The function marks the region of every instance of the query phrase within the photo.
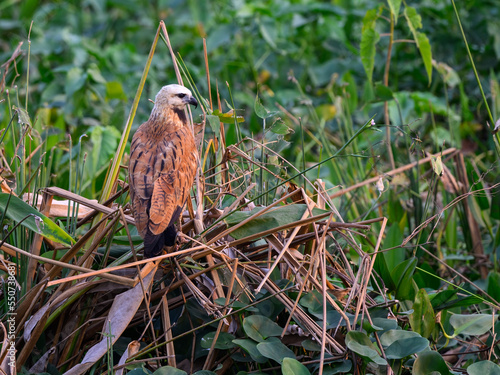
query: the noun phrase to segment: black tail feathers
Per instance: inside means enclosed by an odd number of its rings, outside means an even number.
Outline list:
[[[158,235],[154,235],[148,228],[148,231],[144,238],[144,254],[146,258],[154,257],[160,255],[162,251],[165,246],[171,246],[175,245],[176,238],[177,236],[177,232],[174,225],[170,225],[164,232]]]

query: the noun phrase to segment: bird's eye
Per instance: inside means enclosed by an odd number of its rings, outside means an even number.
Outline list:
[[[185,93],[181,93],[177,95],[179,98],[183,98],[187,95]]]

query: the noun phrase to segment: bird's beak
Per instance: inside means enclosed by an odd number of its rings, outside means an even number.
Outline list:
[[[196,109],[198,105],[198,103],[194,96],[188,96],[190,97],[185,97],[185,99],[184,99],[187,104],[190,104],[195,106]]]

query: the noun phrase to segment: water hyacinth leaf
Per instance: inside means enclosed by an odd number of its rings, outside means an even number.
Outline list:
[[[270,337],[269,339],[264,342],[259,343],[256,347],[262,356],[272,359],[277,362],[281,364],[286,357],[295,359],[295,353],[286,346],[278,339],[274,337]]]
[[[259,342],[264,342],[268,337],[275,336],[280,336],[283,329],[277,324],[268,318],[264,316],[260,315],[252,315],[245,318],[243,322],[243,328],[246,334],[252,339]]]
[[[323,375],[331,375],[349,373],[347,372],[351,371],[352,366],[352,362],[348,360],[341,360],[343,361],[332,363],[330,366],[326,366],[323,371]]]
[[[427,292],[423,289],[420,289],[416,297],[413,305],[414,313],[410,315],[409,320],[413,331],[418,333],[425,338],[429,337],[434,329],[435,325],[435,314]]]
[[[379,365],[386,365],[387,363],[380,355],[375,345],[371,341],[366,334],[356,331],[349,331],[346,336],[346,346],[352,351],[364,358],[374,362]]]
[[[242,238],[259,233],[277,227],[295,222],[300,220],[307,209],[307,205],[293,204],[272,209],[262,215],[255,218],[248,223],[237,229],[231,232],[231,236],[237,239]],[[262,207],[258,207],[249,212],[236,212],[224,220],[229,227],[244,220],[262,210]],[[317,215],[328,212],[326,211],[317,209],[313,209],[313,215]]]
[[[410,355],[421,352],[429,347],[429,341],[422,337],[411,337],[399,339],[395,341],[388,347],[384,349],[387,359],[402,359]]]
[[[484,360],[486,361],[482,361],[474,363],[468,367],[467,368],[467,373],[470,375],[500,375],[500,366],[488,360]]]
[[[188,374],[184,371],[170,366],[165,366],[156,370],[153,374],[154,375],[186,375]]]
[[[425,351],[420,353],[414,363],[413,368],[412,375],[428,375],[433,373],[437,373],[443,375],[449,375],[451,374],[443,358],[438,352],[434,351]]]
[[[234,336],[226,332],[219,332],[217,340],[214,347],[216,349],[220,349],[225,350],[233,348],[236,345],[232,342],[235,338]],[[201,340],[201,347],[206,349],[211,348],[216,332],[210,332],[203,336]]]
[[[232,341],[234,342],[233,343],[238,346],[245,350],[250,355],[253,360],[254,361],[258,363],[264,363],[268,361],[268,359],[262,355],[260,353],[258,349],[257,348],[257,342],[254,341],[249,339],[236,339]]]
[[[21,225],[28,228],[34,232],[39,234],[53,241],[69,246],[76,241],[71,236],[46,216],[17,197],[4,193],[0,193],[0,211],[5,212],[5,215],[16,223],[22,221]],[[21,221],[26,218],[26,220]]]
[[[287,357],[283,359],[282,367],[281,367],[283,375],[310,375],[310,373],[306,366],[305,366],[294,358],[289,358]]]
[[[484,334],[492,328],[498,317],[497,315],[493,316],[489,314],[475,314],[471,315],[461,314],[453,314],[450,318],[450,323],[453,327],[455,331],[454,333],[455,335],[462,334],[475,336]]]

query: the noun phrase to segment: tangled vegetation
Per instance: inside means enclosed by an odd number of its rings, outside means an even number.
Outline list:
[[[495,2],[440,3],[424,0],[416,5],[398,0],[357,2],[297,0],[235,1],[177,2],[70,2],[6,1],[0,4],[0,210],[1,214],[0,273],[2,277],[0,369],[5,373],[64,374],[102,373],[155,374],[270,374],[500,374],[497,312],[500,308],[500,273],[496,272],[500,242],[499,97],[500,25]],[[191,88],[202,108],[190,113],[202,163],[181,221],[182,242],[168,253],[152,259],[142,258],[143,243],[135,228],[128,197],[127,172],[130,135],[150,114],[151,99],[161,86],[178,81]]]

